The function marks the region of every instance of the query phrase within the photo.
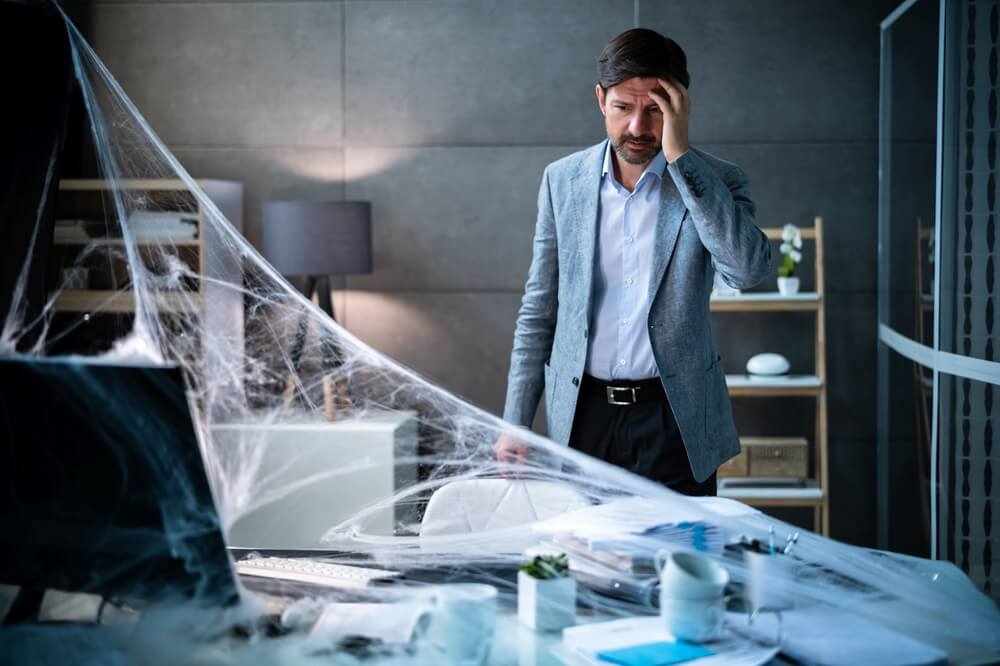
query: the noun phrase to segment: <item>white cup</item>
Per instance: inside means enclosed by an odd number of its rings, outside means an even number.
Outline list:
[[[721,634],[725,613],[724,595],[705,599],[675,599],[663,596],[661,592],[660,603],[660,612],[665,622],[667,631],[678,639],[695,642],[702,642],[715,639]]]
[[[672,551],[662,550],[655,553],[654,562],[660,577],[660,593],[674,599],[703,599],[720,597],[731,577],[725,567],[709,557],[688,551]]]
[[[479,666],[487,662],[491,648],[496,624],[498,590],[492,585],[468,583],[441,585],[434,595],[434,605],[428,637],[436,652],[444,654],[446,663],[464,666]]]
[[[663,550],[656,553],[654,560],[660,579],[660,613],[665,621],[667,631],[679,639],[700,642],[717,638],[721,632],[725,613],[725,600],[724,591],[730,577],[727,569],[709,557],[686,551],[669,551]]]

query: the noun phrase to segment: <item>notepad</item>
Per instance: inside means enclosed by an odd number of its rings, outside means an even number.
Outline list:
[[[601,651],[596,654],[601,660],[622,666],[669,666],[712,655],[711,651],[702,646],[682,641],[672,642],[665,642],[661,641],[611,650]]]

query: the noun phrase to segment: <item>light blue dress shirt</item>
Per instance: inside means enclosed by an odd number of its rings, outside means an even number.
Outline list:
[[[616,379],[638,380],[659,376],[648,335],[647,322],[655,231],[659,206],[661,181],[667,163],[662,149],[639,178],[633,192],[629,191],[616,180],[612,162],[612,148],[609,141],[605,157],[600,192],[600,207],[595,258],[594,288],[586,373],[606,381]]]

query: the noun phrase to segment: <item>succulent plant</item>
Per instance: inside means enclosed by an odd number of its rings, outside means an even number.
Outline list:
[[[569,575],[569,565],[566,553],[558,555],[543,555],[537,556],[532,560],[521,565],[518,569],[539,580],[545,580],[565,577]]]

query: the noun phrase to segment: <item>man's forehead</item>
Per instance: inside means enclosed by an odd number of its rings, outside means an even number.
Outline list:
[[[633,101],[637,98],[644,100],[650,99],[647,94],[650,91],[663,92],[661,87],[656,78],[642,78],[636,77],[624,81],[608,89],[608,95],[609,99],[619,98]]]

